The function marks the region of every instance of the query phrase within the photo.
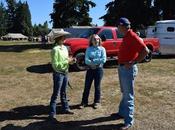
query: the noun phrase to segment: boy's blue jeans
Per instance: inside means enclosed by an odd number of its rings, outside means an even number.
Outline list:
[[[121,91],[122,93],[122,97],[119,107],[119,113],[118,111],[119,115],[120,115],[124,117],[124,121],[125,125],[133,125],[134,119],[134,84],[135,78],[138,72],[138,70],[137,65],[132,65],[129,69],[124,66],[125,65],[121,66],[119,64],[118,69],[119,79]]]
[[[68,82],[68,76],[67,74],[57,73],[59,72],[54,72],[53,75],[53,93],[51,97],[50,104],[50,116],[52,116],[56,115],[56,101],[59,94],[60,94],[60,98],[62,106],[62,109],[65,110],[69,110],[69,107],[66,95],[66,90]]]

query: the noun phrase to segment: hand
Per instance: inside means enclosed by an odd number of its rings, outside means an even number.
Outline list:
[[[125,68],[130,69],[132,65],[132,63],[127,63],[123,66],[125,66]]]
[[[70,56],[68,60],[69,64],[73,64],[76,63],[77,59],[76,61],[76,58],[71,57]]]

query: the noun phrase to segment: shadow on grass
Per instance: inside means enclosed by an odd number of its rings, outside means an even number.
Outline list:
[[[49,73],[53,72],[53,71],[52,67],[50,63],[46,64],[38,65],[34,65],[26,68],[27,71],[33,73],[38,73],[42,74],[45,73]],[[108,69],[117,68],[118,64],[117,60],[110,60],[112,61],[107,61],[104,65],[104,69],[106,68]],[[153,59],[175,59],[175,55],[164,55],[158,56],[160,55],[155,55],[154,54]],[[70,65],[69,72],[77,72],[77,70],[73,68],[75,67],[71,66]],[[140,62],[142,63],[138,63],[140,64],[144,64],[146,62]]]
[[[27,71],[33,73],[38,73],[42,74],[47,73],[52,73],[53,71],[51,64],[52,63],[47,63],[49,64],[34,65],[30,66],[26,68]],[[71,67],[70,65],[69,72],[75,72],[78,71],[74,69],[72,65]]]
[[[155,55],[154,54],[153,59],[175,59],[175,55]]]
[[[9,124],[1,128],[1,130],[118,130],[122,125],[123,124],[118,124],[114,125],[114,124],[97,125],[97,123],[101,123],[109,121],[116,120],[110,116],[104,117],[100,117],[90,120],[77,120],[61,122],[58,121],[57,123],[50,122],[47,118],[49,107],[50,106],[39,105],[35,106],[27,106],[15,108],[9,111],[1,111],[0,114],[0,122],[11,120],[18,120],[16,121],[30,119],[36,120],[28,125],[24,127],[20,126],[16,126],[13,124]],[[57,109],[60,110],[56,113],[61,114],[61,107],[59,103]],[[70,106],[72,110],[73,109],[77,109],[78,106],[76,105],[72,106]],[[39,120],[40,121],[35,121],[37,120]]]
[[[49,106],[40,105],[37,105],[33,106],[26,106],[14,108],[9,111],[0,111],[0,122],[8,120],[18,120],[35,119],[47,119],[47,118],[49,111]],[[57,106],[57,114],[63,114],[62,112],[61,103],[58,103]],[[72,105],[71,104],[70,109],[74,110],[72,109],[78,109],[78,105]]]
[[[17,45],[0,45],[0,52],[22,52],[29,49],[46,49],[44,50],[48,49],[51,49],[53,46],[53,44],[34,44],[30,43],[32,44]]]
[[[30,66],[26,68],[27,71],[33,73],[38,73],[42,74],[47,73],[52,73],[53,71],[51,64],[52,63],[47,63],[49,64],[34,65]],[[117,61],[107,61],[104,66],[104,68],[116,68],[117,66]],[[75,67],[71,66],[69,68],[69,72],[77,72],[77,70],[73,68]]]
[[[123,124],[119,124],[113,125],[115,124],[104,125],[88,126],[84,126],[80,124],[82,123],[82,124],[86,124],[88,125],[89,123],[88,119],[87,121],[83,121],[75,122],[77,121],[67,122],[60,122],[57,124],[51,124],[51,123],[47,121],[43,121],[31,123],[28,125],[24,127],[20,126],[16,126],[12,124],[9,124],[2,128],[1,130],[119,130],[119,129],[122,125]],[[105,123],[105,118],[104,121]],[[77,123],[81,123],[79,124]]]
[[[53,72],[53,71],[52,67],[50,63],[46,64],[38,65],[33,65],[29,67],[26,68],[27,71],[33,73],[41,73],[39,74],[49,73]]]

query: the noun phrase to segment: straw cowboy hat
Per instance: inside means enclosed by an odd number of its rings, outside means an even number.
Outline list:
[[[50,33],[49,32],[48,36],[54,39],[61,36],[69,35],[70,33],[63,30],[64,29],[58,28],[59,29],[54,28],[56,29],[52,29]]]

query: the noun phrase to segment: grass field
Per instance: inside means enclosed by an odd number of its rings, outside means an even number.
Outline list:
[[[81,100],[84,83],[85,71],[77,72],[71,71],[69,75],[71,86],[72,84],[73,89],[68,88],[68,95],[70,107],[76,113],[73,115],[67,115],[61,114],[59,99],[58,102],[58,111],[57,118],[60,122],[57,124],[52,124],[46,121],[48,114],[48,107],[50,98],[52,91],[52,75],[49,62],[50,62],[50,50],[51,46],[40,46],[39,44],[33,45],[25,43],[25,45],[21,44],[14,45],[9,43],[7,44],[1,43],[0,46],[0,129],[3,130],[117,130],[120,125],[124,121],[120,120],[114,120],[110,118],[110,114],[117,111],[121,95],[120,93],[117,69],[117,65],[109,63],[105,65],[104,76],[102,83],[102,108],[95,111],[92,107],[88,107],[82,110],[78,109],[77,107]],[[156,57],[149,63],[145,63],[139,64],[139,73],[136,80],[135,89],[135,123],[131,130],[175,130],[175,56],[165,56],[163,57]],[[90,103],[93,103],[93,96],[94,90],[92,86],[90,97]]]

